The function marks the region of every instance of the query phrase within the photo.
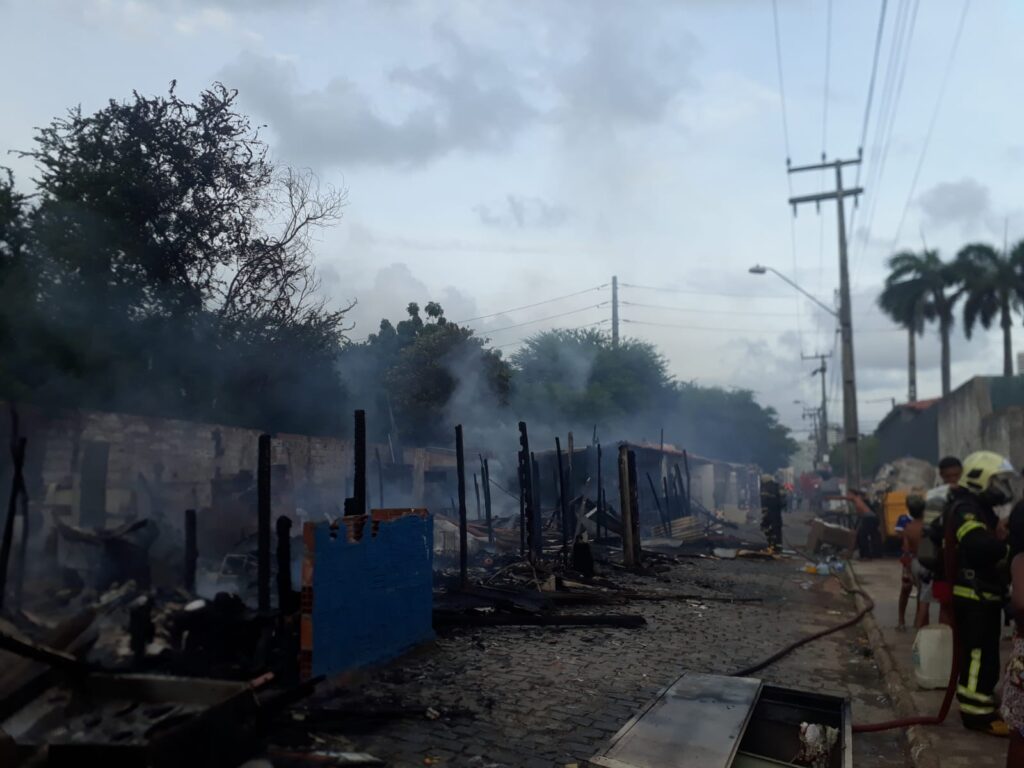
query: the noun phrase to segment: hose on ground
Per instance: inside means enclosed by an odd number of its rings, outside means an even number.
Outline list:
[[[938,714],[933,716],[917,716],[876,723],[854,724],[852,728],[854,733],[869,733],[915,726],[938,725],[944,722],[949,712],[956,691],[958,676],[959,636],[954,623],[953,630],[953,661],[944,697]],[[855,625],[874,609],[874,602],[864,590],[850,588],[838,581],[848,594],[860,595],[865,600],[865,606],[850,619],[806,636],[784,647],[772,655],[750,666],[732,673],[734,677],[747,677],[769,666],[802,646]]]

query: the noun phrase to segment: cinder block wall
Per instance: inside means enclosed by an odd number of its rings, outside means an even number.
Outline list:
[[[188,421],[92,411],[45,410],[18,405],[20,433],[28,438],[26,475],[37,532],[54,511],[69,523],[77,524],[83,450],[87,442],[108,443],[106,523],[110,527],[132,516],[151,516],[154,498],[172,526],[179,526],[185,508],[197,508],[199,515],[226,514],[223,509],[213,509],[213,483],[248,472],[255,483],[259,430]],[[272,464],[284,468],[285,488],[275,485],[275,514],[292,514],[302,506],[312,519],[323,520],[322,513],[341,514],[343,499],[350,489],[353,470],[353,449],[350,440],[276,433],[272,442]],[[414,448],[405,448],[404,462],[415,465],[419,478],[417,491],[422,492],[422,471],[428,467],[454,465],[454,455]],[[0,435],[10,435],[9,405],[0,402]],[[0,451],[0,480],[6,483],[10,476],[10,459],[8,451]],[[370,462],[371,489],[376,489],[374,462]],[[240,498],[235,506],[247,510],[245,498]],[[253,505],[251,524],[255,527],[255,509]]]

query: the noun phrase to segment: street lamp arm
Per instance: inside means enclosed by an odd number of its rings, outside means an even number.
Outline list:
[[[829,307],[822,302],[784,274],[769,266],[756,265],[749,270],[752,274],[763,274],[770,271],[832,316],[838,319],[839,315],[837,311]]]

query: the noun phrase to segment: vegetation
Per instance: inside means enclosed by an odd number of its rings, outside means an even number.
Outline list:
[[[216,84],[192,103],[179,98],[173,84],[166,95],[111,102],[92,115],[75,109],[38,131],[33,147],[21,154],[36,162],[36,195],[20,195],[9,171],[0,179],[0,397],[58,407],[76,407],[185,418],[310,434],[346,434],[352,408],[367,408],[374,437],[417,444],[450,442],[454,422],[482,425],[514,437],[516,420],[525,419],[540,433],[599,428],[609,437],[639,439],[660,434],[710,456],[777,469],[797,447],[772,410],[760,407],[751,394],[678,383],[668,374],[666,361],[651,344],[629,339],[613,345],[607,335],[592,331],[554,331],[533,336],[509,361],[474,332],[449,321],[437,303],[409,304],[406,317],[394,323],[386,319],[364,343],[345,339],[345,308],[331,309],[319,293],[310,246],[311,233],[340,219],[345,194],[319,184],[315,176],[273,164],[258,133],[234,107],[236,93]]]
[[[1012,341],[1011,329],[1014,315],[1020,312],[1024,295],[1024,242],[1020,242],[1010,253],[1000,253],[990,245],[977,243],[967,245],[957,254],[956,265],[965,292],[964,315],[964,333],[970,338],[975,325],[979,323],[988,330],[997,318],[1003,335],[1003,376],[1013,376]]]
[[[950,392],[951,371],[950,350],[950,334],[955,321],[954,310],[956,304],[963,294],[959,270],[956,265],[942,261],[936,250],[926,250],[918,254],[908,250],[891,256],[888,263],[890,272],[879,300],[880,307],[897,322],[908,328],[912,336],[921,316],[928,321],[937,322],[941,341],[941,360],[942,392],[944,396]]]

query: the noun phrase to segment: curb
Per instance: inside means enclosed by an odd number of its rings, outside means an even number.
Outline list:
[[[901,719],[919,716],[907,680],[899,670],[873,613],[869,611],[864,617],[863,624],[888,693],[893,702],[897,717]],[[905,732],[913,765],[917,768],[941,768],[941,762],[931,739],[927,734],[924,726],[910,726]],[[857,581],[853,563],[847,560],[847,577],[855,589],[862,589]],[[854,594],[858,610],[862,610],[868,605],[861,594]]]

